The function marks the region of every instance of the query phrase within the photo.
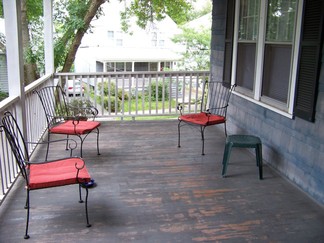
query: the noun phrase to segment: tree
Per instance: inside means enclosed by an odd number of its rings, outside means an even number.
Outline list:
[[[55,66],[57,67],[62,64],[61,72],[68,72],[71,70],[75,57],[78,48],[84,35],[89,28],[91,20],[96,16],[99,17],[100,15],[100,6],[107,0],[90,0],[86,1],[82,0],[72,0],[68,1],[60,1],[65,2],[64,6],[65,6],[69,13],[67,17],[65,17],[65,21],[64,25],[60,26],[63,31],[62,37],[57,40],[55,48]]]
[[[128,22],[131,17],[134,16],[137,18],[136,24],[142,28],[145,28],[148,22],[152,22],[156,20],[158,21],[164,19],[168,15],[174,21],[178,24],[180,24],[188,21],[189,14],[192,9],[191,0],[163,0],[165,1],[157,0],[132,0],[129,6],[125,7],[125,11],[121,15],[123,27],[126,32],[128,28]],[[122,1],[127,1],[125,0],[119,0]]]
[[[210,60],[210,50],[211,34],[209,29],[202,29],[198,31],[192,28],[184,27],[182,29],[182,33],[175,36],[172,40],[176,43],[180,43],[186,46],[185,50],[182,54],[182,59],[180,65],[186,70],[209,70]]]
[[[102,13],[100,7],[107,0],[54,0],[55,8],[55,27],[56,31],[55,40],[55,49],[54,53],[55,57],[54,65],[57,71],[67,72],[71,71],[77,50],[81,43],[84,34],[91,29],[91,21],[95,18],[99,18]],[[133,15],[137,18],[137,23],[140,27],[145,28],[147,23],[151,21],[164,19],[168,15],[173,19],[179,22],[183,22],[186,18],[188,12],[191,8],[191,0],[167,0],[163,1],[159,0],[118,0],[121,4],[123,3],[127,6],[121,17],[123,21],[124,30],[127,30],[128,22]],[[41,72],[41,66],[43,61],[43,57],[39,58],[40,54],[43,50],[41,42],[34,43],[33,41],[40,39],[42,23],[40,23],[42,15],[42,1],[38,0],[22,0],[22,25],[24,36],[23,40],[24,44],[25,62],[30,64],[26,76],[29,80],[26,81],[26,85],[36,79],[31,76]],[[2,12],[2,0],[0,0],[0,12]],[[32,30],[39,33],[33,36]]]

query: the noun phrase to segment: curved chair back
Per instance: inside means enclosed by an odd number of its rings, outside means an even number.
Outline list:
[[[208,110],[210,113],[226,117],[227,109],[229,103],[230,97],[235,86],[235,85],[230,86],[232,87],[226,87],[222,82],[218,81],[210,81],[206,83],[206,88],[205,86],[204,92],[207,92],[207,105],[205,110]]]
[[[6,135],[8,141],[10,145],[12,152],[14,155],[19,168],[22,175],[25,179],[27,184],[28,184],[28,178],[26,168],[27,163],[29,160],[29,156],[26,143],[25,142],[23,135],[18,125],[16,120],[9,111],[6,111],[2,119],[2,127]]]
[[[64,117],[69,117],[70,113],[68,107],[65,93],[62,88],[61,86],[47,86],[33,92],[37,93],[43,107],[46,117],[49,126],[55,125],[55,124],[64,120]]]

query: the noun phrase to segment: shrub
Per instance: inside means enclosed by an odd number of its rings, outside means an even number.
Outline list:
[[[156,98],[158,98],[158,101],[162,101],[163,95],[163,85],[164,87],[164,100],[169,100],[169,87],[168,83],[164,83],[161,81],[159,81],[158,84],[158,89],[156,89],[156,82],[151,83],[150,87],[151,95],[151,99],[152,101],[156,101]],[[156,94],[156,91],[158,91],[158,94]]]
[[[115,101],[116,103],[116,98],[115,96],[111,96],[110,105],[110,109],[109,108],[109,101],[108,97],[105,97],[104,100],[104,109],[105,109],[111,112],[116,112],[116,106]],[[120,111],[121,107],[121,102],[118,98],[117,100],[117,112]]]
[[[6,92],[0,91],[0,101],[1,101],[8,97],[10,95]]]

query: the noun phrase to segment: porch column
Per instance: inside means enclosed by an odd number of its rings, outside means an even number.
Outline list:
[[[45,75],[49,74],[53,74],[55,72],[54,61],[54,54],[53,33],[53,0],[43,0],[44,18],[44,43],[45,63]]]
[[[103,61],[103,72],[107,72],[107,68],[106,61]]]
[[[24,136],[26,137],[26,113],[25,109],[24,74],[23,51],[22,41],[21,26],[21,5],[20,0],[3,0],[3,7],[5,22],[6,46],[7,63],[8,79],[8,84],[9,96],[14,97],[19,96],[20,98],[17,104],[17,108],[15,111],[15,116],[19,125],[22,130]]]

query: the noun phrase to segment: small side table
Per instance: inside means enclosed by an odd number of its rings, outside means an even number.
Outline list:
[[[256,163],[259,169],[259,179],[263,179],[262,162],[262,143],[259,137],[258,137],[251,135],[228,135],[226,139],[226,143],[224,151],[223,159],[223,163],[222,176],[225,177],[230,156],[231,150],[233,147],[250,148],[255,148],[256,154]]]

